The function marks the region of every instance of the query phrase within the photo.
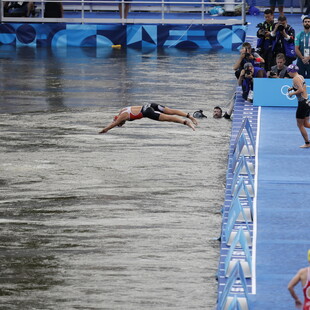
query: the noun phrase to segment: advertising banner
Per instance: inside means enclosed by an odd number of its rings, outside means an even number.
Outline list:
[[[288,95],[288,88],[292,87],[293,83],[292,79],[284,79],[262,78],[254,78],[254,97],[253,106],[270,106],[293,107],[297,107],[297,100],[296,96],[290,97]],[[306,82],[308,86],[307,87],[308,95],[310,91],[310,80],[307,78]]]

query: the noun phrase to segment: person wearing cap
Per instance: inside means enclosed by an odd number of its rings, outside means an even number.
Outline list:
[[[287,20],[285,16],[279,16],[278,21],[275,25],[274,29],[271,32],[271,37],[273,38],[273,42],[272,47],[273,57],[272,61],[273,65],[276,64],[276,57],[278,53],[283,53],[286,57],[286,65],[291,64],[296,58],[295,47],[294,43],[295,35],[295,31],[289,24],[288,26]]]
[[[244,66],[243,70],[241,71],[240,76],[238,80],[238,85],[243,87],[242,88],[242,92],[243,90],[242,96],[244,100],[247,100],[251,102],[253,101],[253,78],[265,78],[267,77],[266,72],[263,68],[258,67],[254,67],[252,63],[245,63]]]
[[[253,64],[253,66],[264,66],[264,60],[258,53],[253,50],[251,44],[247,42],[244,42],[240,50],[240,56],[233,68],[234,71],[235,69],[235,75],[237,79],[238,79],[243,68],[245,63],[249,62]]]
[[[296,274],[291,280],[288,285],[288,289],[291,295],[295,301],[295,304],[296,308],[306,310],[310,310],[310,268],[309,266],[299,270]],[[301,282],[304,298],[304,303],[301,302],[294,289],[294,287],[300,282]],[[308,261],[310,264],[310,250],[308,250]]]
[[[288,66],[287,71],[290,77],[293,78],[293,87],[288,89],[289,93],[288,92],[289,97],[296,96],[298,100],[298,106],[296,112],[297,127],[299,128],[300,132],[304,139],[305,144],[299,147],[304,148],[309,148],[310,144],[306,128],[310,128],[309,118],[310,112],[310,108],[308,99],[307,88],[306,83],[303,77],[298,72],[299,69],[297,65],[292,64]]]
[[[113,121],[107,126],[100,131],[99,134],[107,133],[111,129],[117,126],[120,127],[124,125],[126,121],[132,121],[146,117],[147,118],[158,121],[164,121],[178,123],[183,124],[189,127],[193,130],[195,130],[195,125],[199,125],[196,119],[188,113],[178,110],[169,108],[155,103],[152,103],[141,106],[131,106],[121,109],[118,115],[114,117]],[[184,120],[174,115],[176,115],[189,118],[188,120]]]
[[[297,65],[299,68],[299,74],[301,75],[305,78],[310,78],[310,24],[310,17],[305,17],[303,20],[303,24],[304,30],[297,34],[296,38],[295,39],[295,51],[298,58],[297,61]]]

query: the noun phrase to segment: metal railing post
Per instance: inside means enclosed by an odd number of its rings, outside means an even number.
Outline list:
[[[84,13],[85,8],[84,5],[84,0],[82,0],[82,17],[81,15],[82,19],[82,24],[84,24],[84,20],[85,14],[84,15],[85,11]]]
[[[245,15],[246,7],[246,0],[243,0],[242,3],[242,24],[245,25],[246,23],[246,13]]]
[[[3,7],[2,0],[0,0],[0,23],[2,23],[2,17]]]
[[[164,12],[165,6],[164,8],[165,2],[164,1],[166,0],[162,0],[161,3],[161,14],[162,24],[164,21]]]

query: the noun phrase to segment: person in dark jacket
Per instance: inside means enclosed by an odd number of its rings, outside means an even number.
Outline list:
[[[274,29],[271,33],[271,35],[273,38],[272,53],[273,51],[273,59],[272,61],[273,65],[276,64],[276,58],[277,54],[282,53],[286,56],[286,65],[289,65],[296,59],[295,46],[294,42],[295,38],[295,30],[288,24],[285,16],[280,16],[278,19],[278,23],[276,23]]]

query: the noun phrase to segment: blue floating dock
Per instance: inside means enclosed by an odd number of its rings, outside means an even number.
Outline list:
[[[217,310],[237,310],[294,309],[294,302],[287,289],[288,283],[300,268],[307,266],[307,252],[310,247],[310,236],[309,232],[310,210],[308,205],[310,186],[310,149],[302,149],[298,147],[305,143],[296,125],[295,113],[296,109],[295,104],[288,104],[285,96],[278,99],[283,102],[282,106],[273,107],[263,106],[263,102],[256,102],[255,106],[242,100],[240,87],[237,89],[228,163],[225,202],[223,208],[223,221],[221,239],[221,253],[218,274],[218,305]],[[251,198],[237,194],[233,182],[243,182],[254,187],[254,193]],[[293,16],[287,15],[288,19],[294,27],[297,34],[301,29],[300,16]],[[233,226],[235,233],[232,245],[227,245],[227,228]],[[249,201],[251,205],[251,216],[247,218],[241,214],[235,222],[236,214],[240,212],[240,204],[244,210],[249,209]],[[254,167],[251,169],[235,169],[243,160]],[[250,126],[255,142],[251,141],[248,133],[245,129],[245,122]],[[255,40],[254,28],[252,26],[252,36],[248,36],[247,40],[254,44]],[[295,288],[298,295],[303,301],[302,290],[300,285]],[[238,233],[239,229],[248,234],[248,239]],[[246,139],[241,144],[244,149],[238,151],[241,139]],[[249,148],[255,149],[255,154],[246,152]],[[233,252],[229,249],[237,244]],[[286,80],[286,84],[291,84],[291,80]],[[270,86],[275,92],[277,87]],[[265,95],[273,95],[267,91]],[[231,265],[229,273],[228,265]],[[256,16],[254,23],[258,20]]]
[[[271,303],[277,305],[276,309],[286,309],[294,307],[294,303],[287,290],[287,284],[299,268],[307,265],[306,253],[310,245],[309,223],[310,217],[309,199],[310,181],[310,176],[308,172],[310,168],[310,149],[302,149],[298,146],[303,144],[303,140],[296,125],[295,114],[295,108],[263,107],[261,111],[258,155],[257,202],[257,229],[256,252],[256,293],[255,302],[252,309],[268,309]],[[296,289],[301,298],[301,287]]]

